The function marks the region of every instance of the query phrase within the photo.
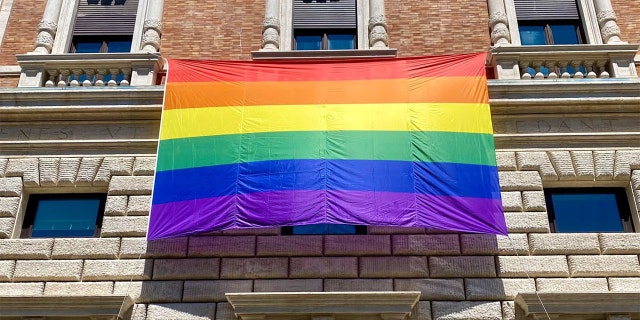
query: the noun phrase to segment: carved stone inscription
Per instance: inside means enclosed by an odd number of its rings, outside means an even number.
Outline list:
[[[596,118],[592,117],[544,118],[535,119],[531,118],[497,117],[493,117],[493,122],[494,132],[498,134],[534,134],[557,133],[577,133],[622,132],[640,132],[640,116],[636,115],[626,117],[622,117],[616,116]]]
[[[20,125],[0,123],[0,141],[22,141],[45,140],[124,140],[147,139],[158,139],[158,124],[157,123],[137,123],[133,124],[129,123],[115,124],[86,124],[82,125],[74,124],[38,124]]]

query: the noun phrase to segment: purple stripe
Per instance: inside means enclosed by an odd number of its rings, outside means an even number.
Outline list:
[[[491,199],[435,196],[422,194],[362,191],[336,191],[300,190],[298,191],[278,191],[218,197],[153,205],[148,236],[149,240],[237,228],[249,228],[321,223],[416,227],[423,227],[466,232],[499,234],[506,235],[507,231],[500,199]]]

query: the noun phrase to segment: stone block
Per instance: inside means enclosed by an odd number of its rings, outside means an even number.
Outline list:
[[[17,215],[20,203],[20,197],[0,197],[0,217],[14,217]]]
[[[0,241],[0,260],[7,259],[48,259],[51,255],[53,244],[53,239],[8,239]]]
[[[582,256],[575,255],[568,257],[569,266],[571,277],[600,277],[623,276],[640,276],[640,264],[637,255],[620,255]]]
[[[632,188],[638,190],[636,189],[640,189],[640,170],[633,170],[631,176],[630,181],[631,179]]]
[[[79,158],[61,158],[59,163],[58,180],[58,186],[75,186],[76,182],[76,178],[80,167],[81,159]]]
[[[151,278],[153,261],[151,260],[139,259],[133,260],[85,260],[84,269],[82,275],[82,281],[128,280],[145,280]]]
[[[516,320],[515,309],[515,303],[512,301],[502,301],[502,310],[503,320]]]
[[[51,257],[53,259],[113,259],[117,258],[120,247],[120,238],[56,238],[54,241]]]
[[[133,170],[133,175],[138,176],[153,176],[155,171],[156,163],[156,157],[136,157],[135,160]]]
[[[177,319],[184,320],[208,320],[213,318],[215,314],[215,303],[174,303],[170,304],[149,304],[147,308],[147,319],[162,320],[173,320]]]
[[[359,257],[359,276],[362,278],[424,278],[428,277],[428,268],[427,257],[421,256],[385,256],[381,257]]]
[[[425,228],[411,227],[399,227],[377,226],[367,226],[367,233],[371,235],[376,234],[425,234]]]
[[[516,162],[515,153],[513,152],[497,151],[496,154],[497,165],[499,170],[502,171],[513,171],[517,170],[517,166]]]
[[[289,236],[257,236],[257,256],[321,256],[323,252],[323,240],[322,236],[306,235],[293,235]]]
[[[324,279],[324,292],[343,292],[366,291],[370,292],[375,291],[393,291],[393,279]],[[322,281],[320,278],[316,280]]]
[[[94,181],[94,185],[107,186],[112,176],[128,176],[132,175],[132,173],[134,158],[132,157],[106,157],[102,162],[96,174]]]
[[[547,211],[546,206],[545,196],[543,191],[523,191],[522,194],[524,206],[524,210],[529,212],[530,211]]]
[[[151,196],[130,196],[128,202],[126,213],[128,215],[140,215],[145,216],[149,215],[150,210],[151,206]]]
[[[431,313],[431,303],[427,301],[419,301],[417,305],[414,309],[411,314],[411,320],[432,320]]]
[[[13,281],[79,281],[82,270],[83,260],[18,260],[16,263],[13,279]]]
[[[567,292],[571,293],[580,292],[606,292],[609,290],[607,280],[606,278],[554,278],[544,279],[546,278],[535,279],[538,291],[543,292]]]
[[[549,226],[548,216],[546,212],[505,212],[505,218],[509,233],[547,233],[550,231]]]
[[[433,278],[458,278],[463,277],[467,278],[474,277],[496,277],[496,270],[493,256],[444,256],[440,257],[436,256],[431,256],[429,259],[429,264],[430,276]]]
[[[171,280],[194,279],[217,279],[220,271],[220,258],[194,258],[192,259],[156,259],[153,268],[153,280]]]
[[[232,236],[269,236],[267,235],[275,236],[280,235],[280,227],[267,227],[265,228],[246,228],[226,230],[222,232],[223,235]]]
[[[323,279],[260,279],[254,281],[254,291],[257,292],[323,292]]]
[[[0,158],[0,177],[4,177],[4,174],[8,163],[8,159],[4,158]]]
[[[104,212],[104,216],[122,216],[126,214],[128,197],[126,196],[107,196]]]
[[[15,266],[15,261],[11,260],[0,260],[0,282],[9,281],[12,279]]]
[[[520,191],[508,191],[506,192],[501,192],[501,196],[503,208],[506,211],[523,211],[523,207],[522,196]]]
[[[290,278],[358,278],[357,257],[292,257],[290,263]]]
[[[136,303],[147,303],[152,302],[156,303],[175,302],[180,302],[182,297],[183,287],[183,281],[125,281],[121,282],[115,282],[114,287],[114,295],[130,295]]]
[[[523,234],[512,233],[507,236],[509,237],[485,234],[460,234],[461,244],[461,250],[463,255],[494,255],[498,254],[503,255],[529,255],[529,247],[527,235]]]
[[[112,294],[113,288],[113,282],[46,282],[44,290],[44,295],[63,296],[107,296]]]
[[[622,181],[630,179],[632,168],[636,169],[640,169],[640,150],[620,150],[616,151],[614,171],[614,180],[620,180]]]
[[[135,304],[132,308],[131,320],[146,320],[146,312],[147,314],[146,305],[144,304]]]
[[[12,237],[13,232],[15,224],[15,218],[9,217],[11,218],[0,218],[0,239],[8,239]]]
[[[434,320],[502,320],[502,311],[500,302],[473,302],[469,301],[461,302],[433,301],[432,304],[432,311]]]
[[[23,185],[22,179],[19,177],[9,177],[5,178],[0,178],[0,197],[20,197],[22,193]]]
[[[424,235],[392,235],[392,239],[393,255],[451,255],[460,254],[460,242],[457,234],[426,234]]]
[[[131,237],[138,236],[142,237],[145,236],[147,231],[149,218],[146,216],[130,216],[124,217],[110,216],[108,217],[104,216],[101,232],[101,237]]]
[[[252,292],[253,286],[253,280],[200,280],[198,281],[185,281],[182,302],[227,302],[225,294],[231,292],[237,293],[246,292]],[[286,280],[272,280],[275,281],[288,281]],[[268,280],[259,280],[263,282]]]
[[[549,151],[549,157],[558,175],[559,180],[576,180],[576,173],[573,164],[573,160],[569,151]]]
[[[138,237],[134,238],[121,238],[121,242],[119,254],[119,259],[134,258],[143,258],[147,257],[147,242],[146,238]]]
[[[324,255],[345,256],[378,255],[391,255],[391,240],[389,235],[326,235],[324,238]]]
[[[287,278],[288,274],[288,259],[284,257],[279,258],[223,258],[221,262],[221,274],[220,278],[225,279],[248,279],[271,278]]]
[[[24,187],[34,187],[39,186],[39,180],[38,158],[14,158],[9,160],[5,173],[5,177],[22,177]]]
[[[464,283],[463,279],[394,279],[394,286],[396,291],[420,291],[421,293],[420,300],[433,301],[441,300],[450,301],[465,300]]]
[[[39,182],[40,186],[44,187],[49,186],[57,186],[58,182],[58,175],[60,162],[60,158],[39,158],[39,176],[40,180]]]
[[[579,180],[591,181],[595,180],[595,172],[593,152],[591,151],[571,151],[571,156],[575,165],[576,179]]]
[[[640,254],[640,233],[600,233],[599,236],[601,249],[603,254]]]
[[[44,282],[26,282],[20,283],[15,282],[11,283],[0,283],[0,292],[2,296],[35,296],[42,295],[44,290]]]
[[[111,180],[109,185],[108,195],[150,195],[152,190],[153,182],[153,176],[114,176]]]
[[[236,319],[233,308],[231,307],[229,303],[218,303],[216,306],[216,313],[215,320],[236,320]]]
[[[256,241],[256,236],[194,236],[189,239],[188,254],[191,257],[250,257],[255,255]],[[295,250],[291,243],[290,250]]]
[[[93,185],[93,182],[96,176],[98,170],[102,162],[103,158],[82,158],[76,177],[75,185],[80,186],[89,186]]]
[[[534,279],[508,279],[489,278],[485,279],[465,279],[465,291],[467,300],[484,300],[488,301],[495,300],[513,300],[518,293],[532,293],[536,291],[536,287]]]
[[[640,292],[640,277],[633,277],[635,278],[628,277],[618,278],[614,277],[610,277],[608,280],[610,291],[623,292]]]
[[[530,234],[530,241],[531,253],[535,255],[554,254],[560,254],[564,255],[569,254],[600,254],[600,246],[597,233],[550,233],[548,234]]]
[[[152,257],[168,258],[171,257],[187,257],[187,245],[189,241],[189,237],[180,237],[178,238],[159,239],[147,242],[147,256]]]
[[[499,179],[502,192],[503,191],[514,191],[537,190],[542,190],[542,180],[540,174],[536,171],[503,171],[499,173]]]
[[[497,260],[498,262],[498,276],[501,277],[513,278],[534,277],[569,277],[569,270],[566,257],[564,256],[499,256]]]
[[[519,169],[523,171],[529,171],[533,170],[538,171],[542,179],[542,180],[549,181],[558,180],[558,175],[555,170],[546,152],[542,151],[527,151],[523,152],[516,152],[516,157]]]

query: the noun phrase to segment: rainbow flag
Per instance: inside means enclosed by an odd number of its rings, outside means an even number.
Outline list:
[[[501,203],[485,72],[485,53],[413,58],[259,62],[170,60],[162,119],[148,240],[228,229],[313,224],[317,223],[425,227],[466,232],[507,234]]]

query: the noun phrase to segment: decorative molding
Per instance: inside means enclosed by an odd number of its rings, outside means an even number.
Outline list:
[[[0,313],[5,317],[84,317],[101,317],[98,319],[122,319],[129,318],[132,311],[133,301],[130,296],[115,295],[111,296],[79,296],[75,297],[63,296],[6,296],[0,297]]]
[[[330,59],[353,58],[391,58],[397,56],[397,49],[371,49],[367,50],[315,50],[293,51],[252,51],[252,60],[277,59]]]
[[[518,294],[515,299],[516,309],[516,319],[538,319],[547,318],[547,314],[553,319],[562,316],[566,316],[575,315],[582,319],[587,318],[592,319],[586,315],[604,317],[608,314],[614,314],[619,315],[624,313],[637,315],[640,314],[638,307],[638,301],[640,301],[640,292],[631,293],[627,292],[583,293],[553,293],[540,292],[536,293],[524,293]],[[541,300],[545,305],[540,304]]]

